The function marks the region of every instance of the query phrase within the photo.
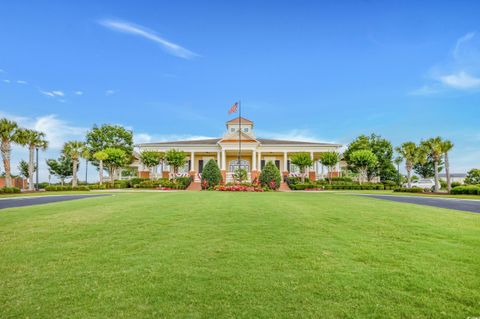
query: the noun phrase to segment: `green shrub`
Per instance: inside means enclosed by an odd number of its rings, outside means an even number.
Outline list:
[[[202,173],[202,179],[201,183],[203,189],[207,189],[215,186],[220,184],[222,177],[221,172],[215,160],[209,160],[205,166],[204,167]]]
[[[72,188],[70,185],[60,186],[62,185],[50,185],[44,188],[47,191],[89,191],[90,189],[88,186],[84,185],[79,186],[75,187]]]
[[[39,189],[45,189],[48,185],[49,187],[49,183],[47,182],[42,182],[38,184]]]
[[[142,178],[137,177],[130,179],[130,186],[133,187],[134,187],[140,183],[146,180],[148,180],[148,178]]]
[[[463,184],[459,182],[451,182],[451,187],[453,188],[458,186],[462,186]]]
[[[178,185],[176,189],[185,189],[189,186],[192,181],[192,177],[177,177],[175,180],[175,184],[177,184]]]
[[[480,186],[476,185],[469,185],[465,186],[458,186],[453,188],[452,187],[451,194],[456,194],[475,195],[480,195]]]
[[[301,183],[301,177],[287,177],[286,180],[285,180],[288,186],[293,189],[292,186],[296,184]],[[305,183],[309,183],[310,182],[309,178],[305,178]]]
[[[348,177],[332,177],[332,183],[337,182],[351,182],[349,183],[353,182],[352,178]]]
[[[280,186],[281,181],[281,177],[280,172],[276,166],[272,161],[268,161],[270,162],[267,162],[260,174],[259,179],[260,184],[264,187],[268,187],[275,190],[279,188]]]
[[[0,188],[0,194],[16,193],[20,193],[20,189],[16,187],[2,187],[4,188]]]
[[[117,189],[128,188],[130,187],[130,181],[128,180],[115,180],[113,184],[113,188]]]

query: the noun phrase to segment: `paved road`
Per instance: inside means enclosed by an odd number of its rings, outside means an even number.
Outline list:
[[[0,209],[15,207],[29,206],[34,205],[50,203],[81,199],[86,198],[104,196],[112,196],[110,195],[103,194],[99,195],[53,195],[34,197],[23,197],[17,198],[19,197],[5,198],[0,200]]]
[[[431,206],[465,211],[471,212],[480,213],[480,200],[459,199],[449,198],[434,198],[430,197],[410,196],[384,195],[374,195],[366,194],[362,196],[398,202],[408,203]]]

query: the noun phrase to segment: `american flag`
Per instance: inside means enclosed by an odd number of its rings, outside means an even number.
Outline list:
[[[238,108],[238,102],[235,102],[230,109],[229,108],[228,114],[231,114],[236,112]]]

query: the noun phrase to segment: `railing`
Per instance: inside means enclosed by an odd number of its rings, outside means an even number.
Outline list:
[[[227,172],[226,175],[226,183],[234,182],[235,180],[234,175],[236,174],[233,172]],[[249,172],[247,172],[247,179],[243,181],[246,182],[251,182],[251,173]]]

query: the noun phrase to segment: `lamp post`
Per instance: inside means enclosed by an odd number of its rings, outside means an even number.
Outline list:
[[[39,191],[39,154],[38,156],[39,152],[38,152],[39,150],[37,146],[36,149],[36,188],[35,186],[36,191]]]

